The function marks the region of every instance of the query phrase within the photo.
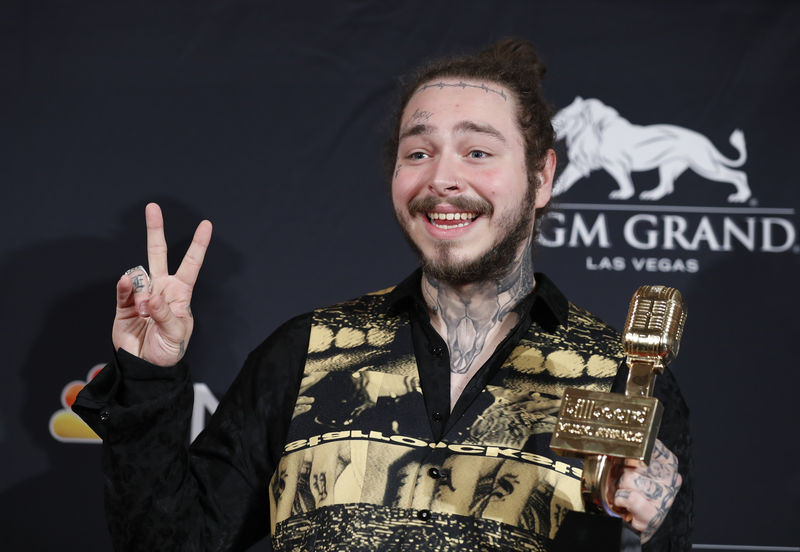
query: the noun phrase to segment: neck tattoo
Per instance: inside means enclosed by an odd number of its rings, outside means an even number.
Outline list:
[[[505,274],[495,279],[456,287],[424,274],[421,287],[435,327],[443,328],[451,359],[450,371],[456,374],[466,374],[472,369],[475,359],[482,353],[488,337],[492,332],[496,332],[507,319],[508,313],[518,316],[514,310],[522,299],[534,289],[534,280],[530,239],[528,239],[521,254]]]

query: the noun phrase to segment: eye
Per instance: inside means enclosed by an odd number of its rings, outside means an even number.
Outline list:
[[[419,160],[424,159],[429,157],[427,153],[419,151],[416,151],[411,153],[408,157],[413,160]]]
[[[483,151],[479,150],[473,150],[468,153],[468,157],[474,159],[482,159],[487,158],[491,155]]]

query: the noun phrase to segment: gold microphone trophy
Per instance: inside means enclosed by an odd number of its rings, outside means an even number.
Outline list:
[[[658,285],[641,286],[632,297],[622,339],[629,371],[624,395],[571,388],[565,390],[559,415],[551,442],[551,448],[559,455],[585,457],[581,487],[586,512],[615,514],[630,522],[630,513],[613,507],[614,491],[613,484],[620,475],[625,458],[637,459],[649,463],[661,420],[663,407],[652,394],[656,375],[662,373],[665,366],[677,356],[686,316],[682,295],[676,289]]]

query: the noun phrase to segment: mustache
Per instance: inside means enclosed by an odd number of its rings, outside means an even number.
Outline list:
[[[447,199],[429,196],[411,200],[408,205],[409,215],[426,214],[433,210],[440,204],[446,204],[466,212],[473,212],[480,215],[491,215],[493,212],[493,207],[489,202],[481,198],[476,198],[461,196],[454,196]]]

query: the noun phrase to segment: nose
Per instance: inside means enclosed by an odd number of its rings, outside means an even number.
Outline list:
[[[457,160],[450,155],[446,154],[441,154],[434,161],[433,172],[428,186],[431,191],[437,195],[442,196],[446,196],[456,194],[462,192],[464,188],[464,182],[459,173]]]

